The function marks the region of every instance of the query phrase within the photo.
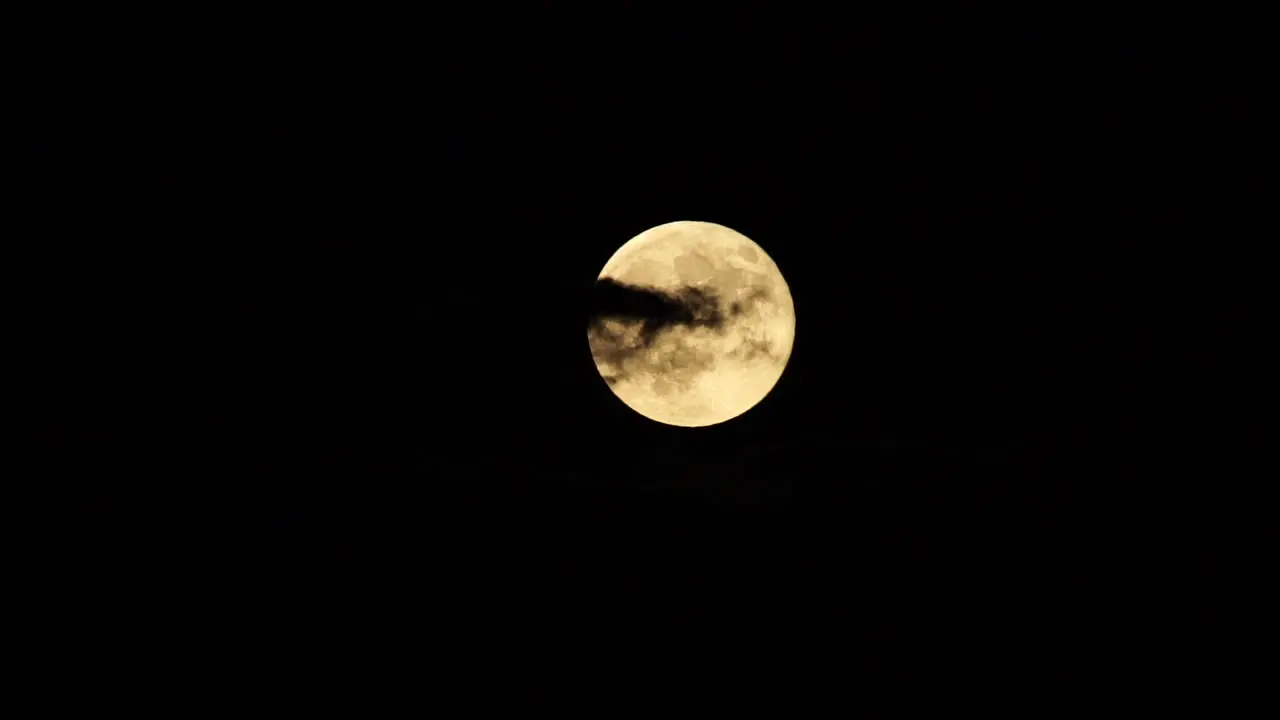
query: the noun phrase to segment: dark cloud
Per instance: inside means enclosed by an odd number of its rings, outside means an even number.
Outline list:
[[[588,324],[589,339],[593,356],[600,365],[606,382],[612,385],[622,378],[632,361],[642,356],[664,332],[677,328],[708,328],[721,331],[727,320],[719,297],[707,288],[685,287],[672,292],[622,283],[608,278],[601,278],[595,284],[591,293]],[[682,347],[664,357],[660,364],[689,369],[714,363],[714,357],[691,347]]]
[[[638,360],[649,370],[693,371],[714,365],[716,358],[706,350],[682,344],[666,349],[660,361],[644,361],[643,356],[659,337],[671,330],[705,328],[722,332],[730,321],[751,312],[756,301],[768,295],[763,289],[753,289],[740,299],[727,304],[710,289],[688,286],[672,291],[623,283],[609,278],[601,278],[594,285],[590,299],[588,330],[592,353],[602,369],[606,382],[612,385],[619,381]],[[736,354],[747,359],[770,349],[764,340],[749,340]]]
[[[723,326],[725,318],[719,298],[712,292],[704,288],[684,287],[672,293],[657,289],[626,284],[607,278],[601,278],[596,282],[591,296],[590,321],[593,326],[610,319],[631,323],[639,323],[642,327],[641,334],[651,342],[653,337],[662,331],[673,326],[719,328]]]

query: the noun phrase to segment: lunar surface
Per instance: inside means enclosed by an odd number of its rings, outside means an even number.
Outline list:
[[[670,425],[694,427],[719,424],[741,415],[759,403],[775,386],[789,361],[795,334],[795,312],[790,290],[775,263],[758,244],[730,228],[710,222],[680,221],[654,227],[629,240],[609,259],[595,283],[588,329],[589,346],[598,371],[615,395],[640,415]]]

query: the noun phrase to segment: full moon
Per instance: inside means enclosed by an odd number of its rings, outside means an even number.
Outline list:
[[[730,228],[710,222],[677,221],[650,228],[623,244],[610,258],[596,280],[588,329],[589,346],[597,369],[616,397],[646,418],[670,425],[686,427],[708,426],[732,420],[759,404],[777,384],[789,360],[795,335],[795,312],[790,290],[774,261],[752,240]]]

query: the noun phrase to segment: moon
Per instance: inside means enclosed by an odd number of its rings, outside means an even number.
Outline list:
[[[680,427],[700,427],[722,423],[742,415],[762,401],[780,380],[792,352],[796,321],[791,291],[774,261],[757,243],[731,228],[711,222],[677,221],[652,227],[624,243],[605,264],[594,285],[588,327],[589,345],[597,370],[615,396],[637,413],[657,422]]]

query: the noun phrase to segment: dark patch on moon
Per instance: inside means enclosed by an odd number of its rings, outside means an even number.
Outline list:
[[[659,336],[679,328],[692,329],[699,328],[722,329],[727,321],[718,296],[710,289],[687,286],[672,292],[624,283],[608,278],[600,278],[593,287],[588,312],[588,331],[591,350],[606,382],[611,386],[623,379],[638,360],[642,360]],[[695,371],[700,367],[714,365],[714,357],[696,352],[694,348],[680,348],[680,352],[652,363],[646,362],[647,370],[668,373],[672,370]]]
[[[655,373],[665,377],[677,371],[674,376],[695,374],[715,365],[716,356],[682,342],[675,350],[655,361],[644,357],[660,336],[669,336],[673,332],[703,328],[724,332],[730,318],[736,319],[751,311],[757,300],[767,297],[768,293],[760,288],[751,289],[743,298],[725,305],[720,297],[709,288],[686,286],[671,292],[655,288],[632,285],[609,278],[600,278],[593,287],[588,312],[588,333],[592,354],[610,387],[627,378],[630,369],[643,368],[646,374]],[[733,354],[739,357],[749,358],[771,351],[766,341],[753,339]]]
[[[752,360],[762,355],[767,355],[772,357],[776,357],[773,352],[772,345],[767,340],[750,339],[743,341],[742,345],[735,349],[732,354],[733,356],[746,361]]]
[[[686,286],[672,293],[654,288],[625,284],[609,278],[601,278],[594,284],[589,315],[592,325],[608,319],[642,323],[642,335],[651,338],[663,330],[673,326],[720,328],[725,322],[719,299],[714,293],[704,288]]]

